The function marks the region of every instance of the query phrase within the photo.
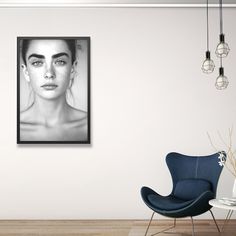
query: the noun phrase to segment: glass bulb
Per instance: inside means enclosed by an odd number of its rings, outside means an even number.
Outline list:
[[[229,83],[228,79],[225,75],[224,77],[224,71],[222,67],[220,69],[220,74],[217,78],[216,80],[215,87],[219,90],[221,90],[226,89]]]
[[[206,58],[203,63],[202,66],[202,70],[203,72],[208,74],[213,72],[215,67],[213,60],[212,60],[208,58]]]
[[[220,34],[220,43],[218,44],[215,52],[217,57],[218,57],[222,58],[227,56],[230,50],[228,45],[229,44],[225,43],[224,34]]]
[[[208,74],[213,72],[215,67],[213,60],[211,60],[210,56],[210,52],[208,49],[206,52],[206,58],[203,63],[202,66],[202,70],[203,72]]]
[[[221,57],[222,58],[227,56],[230,50],[228,44],[226,43],[220,42],[217,46],[216,50],[215,52],[217,57]]]

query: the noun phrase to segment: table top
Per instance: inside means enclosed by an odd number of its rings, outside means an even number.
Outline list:
[[[213,199],[209,201],[209,204],[214,207],[221,208],[221,209],[234,210],[236,211],[236,205],[227,205],[219,201],[219,199]]]

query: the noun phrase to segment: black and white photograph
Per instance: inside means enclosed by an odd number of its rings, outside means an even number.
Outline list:
[[[17,144],[89,144],[90,142],[90,37],[17,37]]]

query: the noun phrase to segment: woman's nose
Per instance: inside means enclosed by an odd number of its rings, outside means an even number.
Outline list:
[[[46,79],[54,79],[55,77],[55,73],[54,69],[52,65],[51,65],[47,67],[46,70],[44,77]]]

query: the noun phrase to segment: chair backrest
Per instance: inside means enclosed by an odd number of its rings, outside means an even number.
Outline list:
[[[170,152],[166,157],[166,162],[169,169],[172,177],[173,185],[172,193],[174,192],[177,182],[181,180],[190,179],[200,179],[205,180],[210,182],[212,187],[212,191],[216,197],[217,186],[218,182],[223,166],[219,166],[219,153],[214,154],[206,156],[189,156],[174,152]],[[225,152],[222,153],[226,156]]]

